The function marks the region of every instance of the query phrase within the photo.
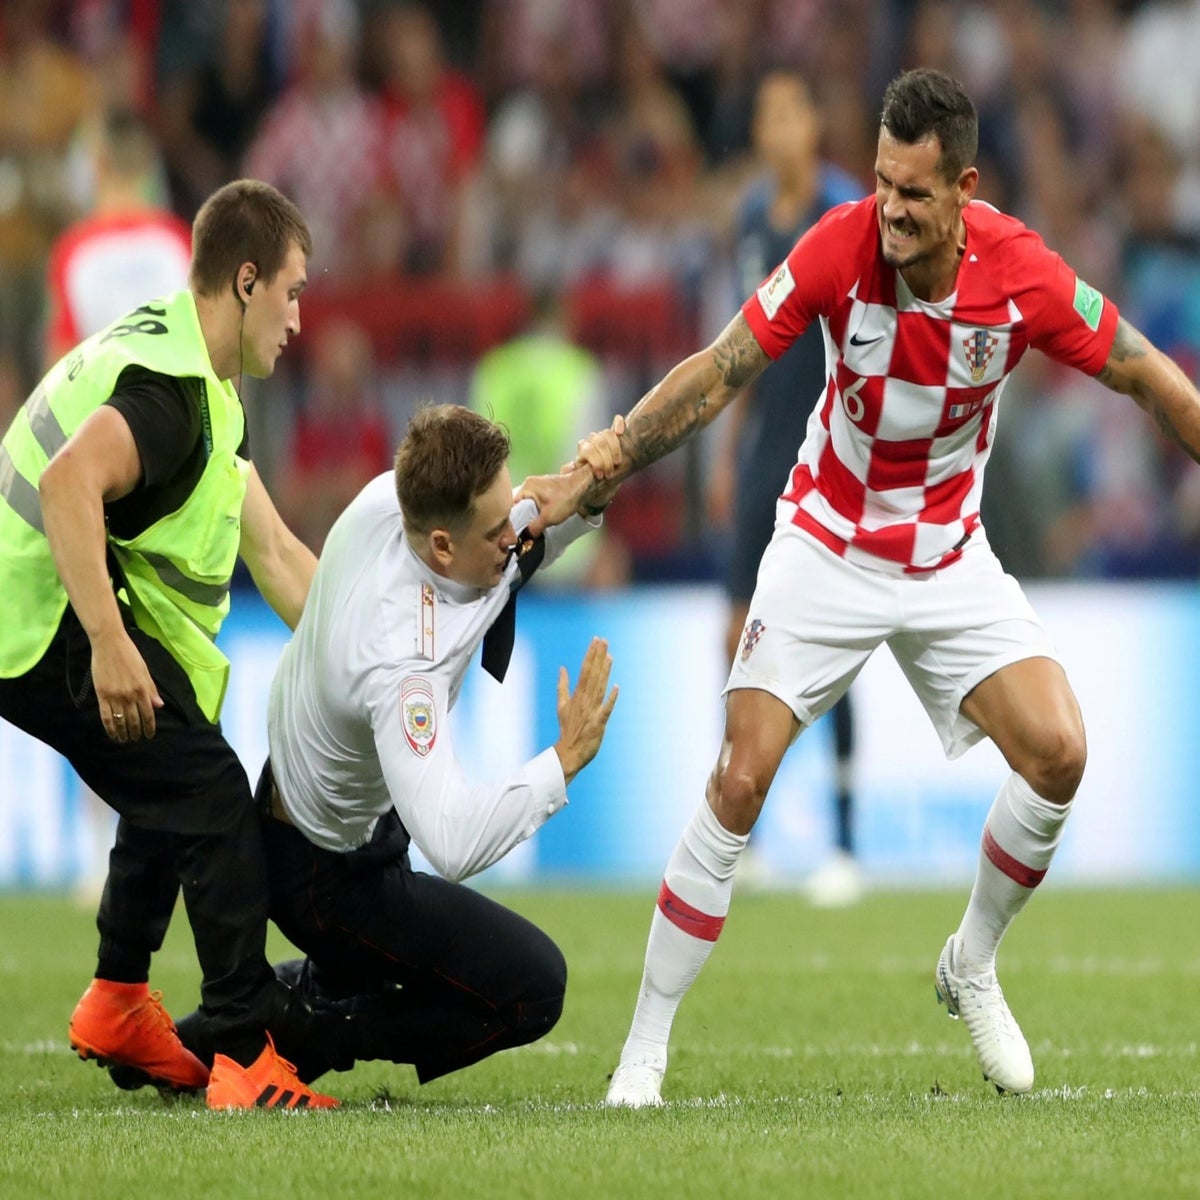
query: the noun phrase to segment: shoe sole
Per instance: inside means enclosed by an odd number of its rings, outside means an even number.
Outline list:
[[[633,1096],[626,1094],[613,1095],[611,1091],[605,1097],[604,1104],[606,1108],[617,1109],[631,1109],[660,1108],[666,1106],[660,1092],[652,1094],[643,1093]]]
[[[108,1069],[115,1086],[122,1090],[133,1091],[145,1086],[155,1087],[162,1095],[195,1095],[205,1091],[207,1085],[193,1085],[172,1080],[164,1076],[155,1075],[141,1068],[112,1057],[90,1046],[73,1035],[69,1043],[82,1061],[94,1061],[101,1069]]]
[[[135,1091],[145,1087],[154,1087],[164,1099],[176,1097],[202,1095],[206,1090],[206,1086],[179,1085],[153,1076],[139,1068],[122,1063],[110,1062],[106,1064],[101,1062],[102,1067],[106,1065],[114,1086],[123,1091]]]

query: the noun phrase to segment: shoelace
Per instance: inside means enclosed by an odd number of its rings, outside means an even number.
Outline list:
[[[997,1018],[1003,1027],[1004,1034],[1011,1037],[1016,1036],[1017,1032],[1016,1023],[1005,1001],[1002,990],[994,975],[990,975],[990,982],[967,980],[963,981],[977,1010],[984,1011],[991,1007],[993,1011],[993,1018]],[[960,995],[959,1004],[963,1003]],[[988,980],[989,976],[982,979]]]
[[[176,1031],[176,1026],[163,1004],[163,991],[155,990],[147,994],[148,1003],[139,1007],[139,1015],[143,1023],[166,1029],[173,1033]]]
[[[266,1039],[277,1062],[295,1081],[298,1087],[307,1090],[307,1086],[300,1081],[296,1073],[296,1066],[281,1055],[277,1051],[271,1034],[267,1031]]]

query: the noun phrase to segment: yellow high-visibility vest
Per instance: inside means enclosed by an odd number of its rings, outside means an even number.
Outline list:
[[[237,453],[244,436],[244,412],[231,382],[216,379],[200,327],[193,295],[185,290],[145,305],[84,341],[51,369],[19,411],[0,445],[0,601],[7,611],[0,623],[0,677],[16,677],[31,669],[46,652],[68,602],[44,532],[37,482],[48,462],[89,415],[110,397],[122,371],[135,364],[173,377],[198,379],[206,463],[196,486],[181,506],[130,540],[108,535],[108,544],[124,578],[117,581],[139,627],[162,643],[188,674],[201,710],[213,723],[218,719],[228,680],[229,663],[214,641],[229,607],[229,587],[240,543],[241,513],[250,467]]]

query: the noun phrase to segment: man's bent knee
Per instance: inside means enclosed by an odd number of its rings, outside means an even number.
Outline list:
[[[790,708],[775,695],[757,688],[735,688],[728,693],[725,731],[717,763],[709,779],[706,794],[709,805],[723,827],[735,835],[748,835],[756,821],[779,764],[799,729],[797,720]]]
[[[508,1024],[513,1038],[512,1045],[528,1044],[544,1036],[557,1024],[563,1009],[567,976],[566,962],[556,944],[547,937],[536,966],[531,972],[524,990],[509,1011]]]
[[[710,778],[707,790],[708,802],[721,825],[732,833],[744,835],[750,832],[761,811],[769,784],[761,780],[753,772],[732,768],[728,762],[718,763]]]
[[[510,1044],[514,1046],[528,1044],[538,1040],[546,1035],[557,1024],[563,1009],[563,995],[560,995],[533,1000],[524,1000],[518,1003],[509,1026],[512,1036]]]
[[[1072,800],[1081,782],[1086,762],[1086,741],[1082,727],[1047,731],[1038,746],[1020,772],[1037,795],[1053,803],[1066,804]]]

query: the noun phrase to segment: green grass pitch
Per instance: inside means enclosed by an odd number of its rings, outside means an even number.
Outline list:
[[[564,949],[571,975],[564,1018],[547,1039],[419,1089],[409,1067],[370,1063],[321,1082],[345,1103],[336,1113],[209,1113],[198,1099],[165,1103],[152,1090],[120,1094],[97,1067],[76,1060],[66,1041],[67,1018],[92,969],[95,939],[92,917],[58,896],[0,895],[0,1197],[186,1200],[191,1197],[601,1198],[818,1197],[1186,1198],[1200,1196],[1200,890],[1076,891],[1046,887],[1001,947],[1001,981],[1033,1048],[1039,1079],[1029,1097],[1000,1097],[981,1080],[965,1031],[935,1004],[932,973],[942,942],[959,917],[966,893],[878,893],[848,912],[818,912],[785,893],[737,895],[722,939],[677,1017],[662,1111],[606,1111],[601,1102],[631,1015],[654,892],[559,890],[496,894],[550,931]],[[181,910],[152,976],[174,1012],[196,1003],[198,975]]]

